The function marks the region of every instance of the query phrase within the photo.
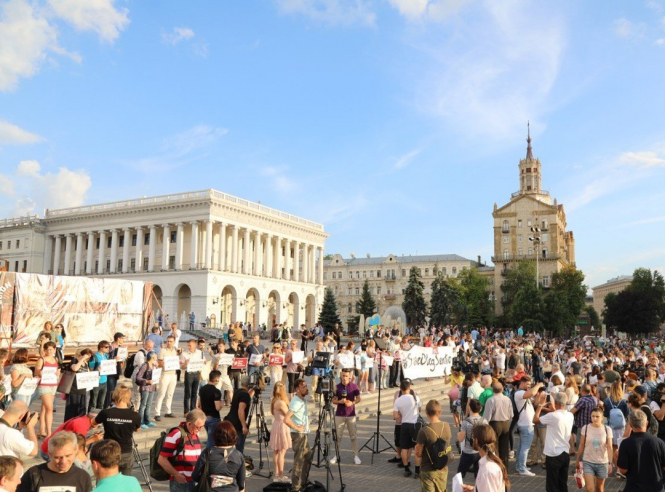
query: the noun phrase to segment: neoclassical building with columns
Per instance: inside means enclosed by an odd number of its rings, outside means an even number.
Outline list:
[[[323,254],[326,235],[323,225],[250,201],[210,189],[206,190],[46,211],[40,222],[39,234],[43,234],[43,259],[40,271],[38,261],[27,265],[26,272],[79,276],[109,276],[153,282],[155,297],[153,309],[160,305],[171,320],[181,320],[183,313],[194,312],[198,322],[208,317],[218,326],[234,321],[249,322],[256,326],[264,323],[269,327],[276,323],[287,323],[292,326],[314,324],[323,300]],[[0,229],[0,238],[21,235],[21,226]],[[24,221],[10,220],[10,224],[21,224],[26,233],[35,234],[35,227],[29,228]],[[24,241],[24,247],[33,250],[34,246]]]

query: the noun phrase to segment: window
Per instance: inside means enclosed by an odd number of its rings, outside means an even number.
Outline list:
[[[15,261],[15,266],[14,270],[15,272],[19,272],[19,261]]]
[[[177,231],[174,231],[170,232],[170,243],[174,244],[175,242],[176,244],[177,235]]]
[[[425,276],[428,276],[429,274],[429,269],[427,268],[425,268]]]
[[[144,239],[144,245],[149,245],[150,243],[150,234],[149,232],[145,234]]]
[[[112,243],[112,236],[109,236],[107,239],[107,248],[109,248],[110,250]]]
[[[367,277],[366,273],[368,272],[364,271],[361,273],[363,274],[363,278],[366,278]]]
[[[342,277],[342,272],[340,271],[338,272],[338,276],[337,278],[341,280],[342,280],[343,276]]]
[[[348,295],[351,296],[352,294],[352,289],[350,286],[348,289]]]
[[[348,278],[351,279],[353,278],[353,272],[349,271],[348,274]]]
[[[143,258],[142,272],[143,271],[147,271],[149,264],[149,258]]]
[[[356,279],[359,279],[360,277],[360,272],[358,271],[356,271]]]
[[[131,244],[132,246],[136,246],[137,244],[137,236],[135,233],[132,237],[132,241]]]
[[[352,313],[353,312],[352,305],[351,303],[348,303],[347,308],[348,313]]]
[[[518,220],[518,224],[517,227],[520,228],[522,227],[522,220]]]
[[[170,270],[174,270],[176,266],[175,263],[175,255],[171,256],[169,256],[169,268]]]
[[[336,272],[332,272],[332,278],[333,280],[336,279]]]
[[[124,247],[124,235],[119,237],[119,247]]]
[[[507,249],[506,248],[503,252],[503,259],[507,260],[508,258],[509,260],[509,250]]]
[[[380,295],[381,293],[381,288],[379,285],[377,288],[377,295]]]
[[[545,219],[543,219],[541,225],[542,223],[542,228],[543,230],[547,230],[548,228],[548,221]]]
[[[27,260],[25,260],[24,259],[23,264],[22,272],[26,272],[27,270]]]
[[[533,252],[532,248],[528,248],[528,254],[529,256],[533,254]]]
[[[20,247],[20,240],[17,239],[16,242],[16,249],[19,249]]]
[[[541,235],[541,242],[546,243],[544,242],[548,242],[549,238],[549,235],[546,233],[545,233]]]
[[[372,269],[370,272],[370,278],[374,278],[374,272]]]
[[[337,297],[339,290],[338,286],[335,286],[334,291],[334,292]]]
[[[433,276],[436,276],[438,272],[438,268],[435,266],[433,269]]]
[[[465,267],[464,265],[462,268],[462,271],[466,271],[467,269],[466,265]]]
[[[11,249],[11,240],[7,242],[7,249]]]
[[[445,275],[447,274],[447,269],[448,268],[444,267],[442,269],[442,274]]]
[[[455,275],[457,274],[457,267],[452,267],[452,274]]]
[[[106,261],[106,272],[109,272],[110,270],[110,259]]]
[[[99,269],[99,261],[95,261],[95,262],[94,272],[92,273],[97,273]]]
[[[130,261],[130,270],[133,272],[137,271],[136,270],[136,260],[137,259],[133,258]]]
[[[521,234],[519,235],[518,236],[518,241],[519,243],[523,242],[523,238]]]
[[[357,304],[355,307],[355,313],[358,314],[359,312],[359,308]]]
[[[97,238],[96,241],[96,249],[98,250],[100,247],[100,238]]]
[[[407,289],[402,289],[402,295],[405,295],[405,290]]]
[[[390,295],[391,293],[391,289],[389,288],[387,288],[387,295]]]
[[[509,222],[506,220],[504,220],[502,226],[502,232],[504,232],[505,233],[510,232]]]
[[[0,250],[2,250],[2,241],[0,241]]]
[[[547,257],[548,259],[548,250],[547,248],[543,248],[542,251],[542,258],[546,259]]]
[[[355,295],[359,295],[360,293],[360,289],[361,288],[357,287],[355,289]]]
[[[120,272],[122,271],[123,267],[123,261],[124,260],[120,259],[118,261],[117,271]]]
[[[406,277],[406,269],[402,269],[401,273],[402,277]]]
[[[548,287],[549,285],[549,277],[547,276],[543,276],[542,279],[542,286],[544,287]]]
[[[523,250],[524,249],[520,248],[518,250],[518,255],[521,256],[523,255]]]
[[[532,224],[531,219],[528,219],[527,222],[527,227],[531,227]]]
[[[509,242],[509,236],[503,236],[503,242],[504,244],[508,244]]]
[[[381,278],[382,274],[381,270],[377,270],[377,275],[376,273],[377,278]]]

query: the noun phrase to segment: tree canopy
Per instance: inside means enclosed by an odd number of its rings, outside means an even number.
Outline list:
[[[426,318],[428,313],[426,301],[424,297],[424,285],[421,279],[420,270],[415,266],[410,269],[408,284],[405,290],[404,299],[402,306],[407,319],[407,325],[411,327],[424,326],[426,323]]]

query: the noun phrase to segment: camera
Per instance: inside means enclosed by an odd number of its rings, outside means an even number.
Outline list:
[[[249,375],[250,380],[249,381],[249,388],[253,390],[257,394],[264,390],[265,390],[266,385],[269,385],[271,381],[270,377],[265,375],[264,373],[259,371],[260,372],[254,372]]]
[[[335,389],[334,374],[331,372],[326,375],[319,378],[315,392],[320,395],[323,395],[326,399],[330,398],[331,400]]]

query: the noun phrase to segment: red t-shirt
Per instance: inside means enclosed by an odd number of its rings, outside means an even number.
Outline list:
[[[183,435],[180,428],[175,428],[166,437],[160,455],[166,457],[174,468],[178,472],[185,476],[188,482],[192,481],[191,477],[201,452],[201,443],[197,435],[187,434]],[[174,456],[178,442],[185,438],[185,444],[182,452]],[[187,425],[183,421],[179,426],[183,428]],[[172,476],[169,480],[173,480]]]
[[[83,415],[85,416],[76,417],[65,422],[56,429],[49,437],[45,439],[41,446],[41,450],[46,454],[48,454],[48,444],[52,436],[58,432],[63,431],[68,431],[87,436],[87,434],[92,427],[88,415]]]

